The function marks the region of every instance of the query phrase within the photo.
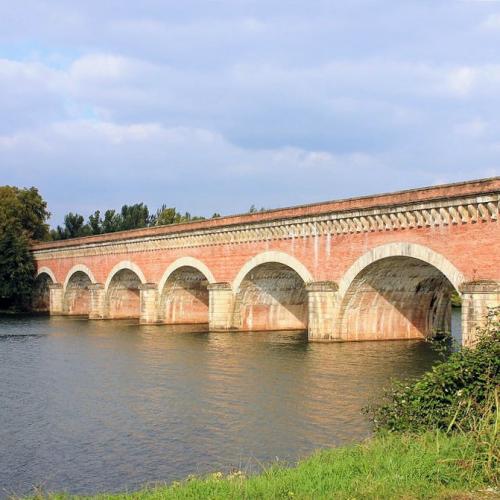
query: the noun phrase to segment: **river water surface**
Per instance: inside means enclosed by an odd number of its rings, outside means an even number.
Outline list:
[[[305,332],[225,333],[195,332],[193,327],[139,326],[135,321],[88,321],[83,318],[41,317],[0,318],[0,497],[28,493],[37,485],[47,490],[87,493],[136,489],[151,482],[169,482],[194,474],[236,468],[252,472],[276,460],[292,463],[316,449],[361,440],[370,434],[370,423],[360,409],[378,399],[391,378],[418,375],[431,366],[436,357],[427,343],[416,341],[362,342],[358,343],[307,343]]]

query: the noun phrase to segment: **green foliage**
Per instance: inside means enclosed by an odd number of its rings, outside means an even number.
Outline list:
[[[387,395],[387,402],[379,407],[371,410],[377,430],[418,432],[433,429],[472,431],[487,412],[495,393],[500,384],[500,307],[490,311],[485,327],[478,332],[478,341],[473,348],[463,348],[452,354],[445,360],[437,364],[420,378],[410,383],[396,382]]]
[[[460,295],[457,291],[453,291],[451,295],[451,299],[452,307],[461,307],[462,305],[462,299]]]
[[[205,217],[193,216],[188,212],[184,214],[179,213],[175,208],[170,208],[165,205],[158,209],[154,215],[151,215],[147,206],[143,203],[139,203],[132,205],[123,205],[119,214],[114,210],[106,210],[102,219],[99,209],[90,215],[86,224],[83,216],[79,214],[68,213],[64,219],[64,225],[50,231],[50,235],[53,240],[58,240],[91,235],[95,235],[139,228],[173,224],[201,220]]]
[[[22,189],[11,186],[0,186],[0,228],[4,228],[8,225],[15,225],[30,240],[43,240],[48,238],[48,226],[46,222],[50,214],[47,210],[47,205],[40,195],[35,187]]]
[[[90,228],[91,232],[91,234],[97,235],[102,233],[103,228],[102,226],[103,222],[101,218],[100,211],[97,209],[94,213],[89,216],[89,220],[88,224]]]
[[[121,211],[121,225],[120,229],[125,230],[141,228],[146,227],[150,224],[150,219],[149,210],[147,206],[142,203],[131,205],[123,205]]]
[[[22,189],[10,186],[0,186],[0,307],[6,308],[27,309],[31,301],[31,293],[34,280],[35,267],[32,256],[29,250],[30,243],[34,240],[42,240],[49,237],[47,221],[49,215],[46,204],[36,188]]]
[[[32,288],[34,283],[35,267],[32,256],[29,250],[29,240],[26,235],[14,225],[12,225],[0,230],[0,298],[2,307],[13,307],[17,309],[26,309],[30,306]]]
[[[162,207],[157,210],[155,218],[155,224],[159,226],[160,225],[166,225],[173,224],[179,222],[180,218],[180,214],[178,214],[175,208],[171,207],[167,207],[166,205],[162,205]]]
[[[161,208],[157,210],[156,214],[153,218],[153,223],[158,226],[165,225],[181,223],[199,220],[204,220],[204,217],[192,216],[188,211],[184,215],[180,213],[173,207],[168,207],[164,204]]]
[[[248,211],[248,213],[252,214],[254,213],[263,212],[267,210],[265,207],[261,207],[260,209],[256,209],[258,208],[253,204],[252,204]]]
[[[121,215],[117,214],[115,210],[106,210],[103,222],[102,223],[102,233],[109,233],[119,231],[121,228]]]
[[[85,236],[92,234],[91,227],[87,224],[85,224],[85,220],[83,216],[79,214],[70,212],[65,216],[64,221],[64,227],[57,226],[56,230],[51,232],[52,238],[55,239],[65,239],[78,237]]]

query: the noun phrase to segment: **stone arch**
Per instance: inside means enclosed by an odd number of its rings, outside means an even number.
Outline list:
[[[312,281],[312,277],[306,267],[295,258],[282,252],[269,251],[258,255],[248,261],[242,268],[233,282],[233,289],[235,293],[235,300],[232,323],[237,328],[244,330],[276,330],[307,329],[308,317],[306,284]]]
[[[354,263],[347,271],[339,282],[339,295],[343,296],[356,276],[365,268],[369,265],[384,258],[393,257],[412,257],[416,259],[421,260],[435,267],[445,275],[457,291],[465,280],[464,275],[448,260],[440,254],[427,247],[417,244],[400,242],[402,243],[391,243],[379,246],[374,248],[357,259]]]
[[[374,248],[359,258],[349,269],[339,283],[339,298],[340,302],[339,321],[340,337],[346,340],[353,340],[423,338],[442,332],[449,332],[451,324],[451,293],[457,291],[465,279],[461,272],[443,256],[426,247],[410,243],[392,243]]]
[[[106,317],[111,318],[139,318],[141,310],[140,295],[140,289],[141,285],[146,283],[145,277],[141,269],[135,263],[128,261],[123,261],[114,266],[108,276],[105,286],[105,303]]]
[[[51,269],[47,267],[42,267],[38,269],[34,284],[32,300],[32,310],[39,312],[49,312],[50,308],[50,292],[49,285],[57,283],[55,276]]]
[[[158,287],[159,297],[158,318],[160,322],[170,324],[204,324],[208,323],[208,284],[216,281],[209,268],[201,261],[192,257],[182,257],[168,266],[161,279]]]
[[[295,271],[302,279],[306,284],[313,281],[312,275],[304,265],[299,260],[292,256],[283,252],[277,251],[266,251],[255,256],[245,263],[238,273],[232,284],[233,291],[237,292],[245,276],[254,268],[260,265],[268,263],[276,263],[284,265]]]
[[[146,283],[146,279],[142,271],[139,266],[134,263],[130,261],[121,261],[112,268],[108,275],[107,279],[105,283],[105,290],[107,291],[112,280],[115,274],[123,270],[127,270],[131,271],[137,275],[140,280],[142,284]]]
[[[216,281],[209,268],[201,261],[192,257],[181,257],[168,266],[159,284],[159,321],[169,324],[208,324],[209,300],[208,284]]]
[[[81,272],[87,275],[87,276],[92,284],[96,283],[96,281],[92,272],[87,266],[80,264],[76,264],[78,265],[75,265],[69,270],[67,274],[64,282],[63,289],[66,290],[69,282],[72,276],[77,272]]]
[[[171,274],[181,267],[190,267],[196,269],[203,274],[209,283],[215,283],[215,279],[212,273],[208,267],[201,261],[195,258],[187,256],[189,257],[182,257],[176,260],[168,266],[161,279],[158,286],[158,289],[161,293],[165,285]]]
[[[71,268],[66,277],[63,288],[63,313],[70,315],[87,315],[90,313],[91,301],[91,294],[89,286],[96,282],[92,272],[86,265],[78,264]]]
[[[57,278],[56,280],[55,275],[51,269],[45,266],[41,266],[37,271],[36,277],[40,276],[42,274],[47,274],[51,279],[53,284],[57,283]]]

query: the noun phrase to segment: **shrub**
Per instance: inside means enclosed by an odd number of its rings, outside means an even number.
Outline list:
[[[484,425],[485,415],[490,415],[489,420],[497,418],[498,411],[489,412],[500,383],[500,308],[490,310],[485,326],[478,331],[478,340],[473,349],[464,347],[450,355],[446,360],[440,362],[418,379],[410,383],[396,382],[386,394],[386,403],[376,408],[368,409],[372,414],[376,429],[391,432],[421,432],[426,430],[441,429],[446,431],[459,429],[463,431],[475,430],[481,421]]]

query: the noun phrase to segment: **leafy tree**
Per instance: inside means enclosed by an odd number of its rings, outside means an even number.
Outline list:
[[[248,213],[252,213],[263,212],[267,210],[265,207],[260,207],[262,208],[258,209],[257,208],[253,203],[249,209]]]
[[[14,307],[18,309],[27,309],[30,303],[31,293],[34,285],[35,273],[35,267],[33,259],[29,249],[29,240],[26,234],[19,230],[19,226],[13,225],[9,225],[4,229],[0,235],[0,306]]]
[[[186,222],[206,219],[200,216],[193,216],[188,212],[181,214],[173,207],[168,207],[164,204],[157,210],[155,214],[150,214],[147,206],[143,203],[138,203],[133,205],[123,205],[119,213],[112,209],[105,211],[103,219],[101,216],[101,211],[97,210],[89,216],[87,223],[85,225],[83,216],[78,214],[68,213],[64,219],[64,227],[58,226],[50,231],[51,238],[55,240],[71,238],[88,235],[95,235],[108,233],[125,230]],[[220,214],[214,214],[214,217],[220,217]]]
[[[88,224],[90,228],[92,234],[97,235],[102,233],[103,227],[102,228],[103,222],[99,210],[96,210],[94,213],[89,216],[89,220]]]
[[[85,236],[90,234],[90,228],[85,224],[84,219],[82,215],[76,213],[74,214],[70,212],[65,216],[64,220],[65,230],[68,238],[72,238],[81,236]]]
[[[157,210],[155,217],[155,225],[166,225],[175,223],[179,222],[179,217],[180,217],[175,208],[169,207],[168,208],[164,203],[161,208]]]
[[[211,218],[213,219],[216,218],[220,218],[221,216],[221,214],[217,212],[215,212],[212,216]]]
[[[153,219],[154,221],[152,225],[166,225],[170,224],[186,222],[199,220],[203,220],[206,218],[199,216],[193,216],[188,212],[182,215],[174,208],[168,207],[164,204],[161,208],[157,210],[156,214]]]
[[[115,210],[106,210],[103,221],[102,226],[102,233],[108,233],[115,232],[120,230],[122,225],[122,220],[120,214],[117,214]]]
[[[46,240],[49,236],[49,227],[46,221],[50,215],[47,209],[47,205],[40,195],[35,187],[22,189],[11,186],[0,186],[0,226],[4,226],[10,224],[18,225],[21,230],[26,234],[29,240]]]
[[[50,238],[53,240],[60,240],[65,239],[67,238],[66,233],[64,228],[58,225],[56,229],[52,229],[50,232]]]
[[[121,211],[121,219],[122,217],[121,228],[122,230],[126,230],[147,227],[150,222],[150,217],[148,207],[142,203],[131,205],[123,205]]]
[[[10,186],[1,186],[0,191],[0,304],[4,307],[27,308],[31,301],[31,293],[34,280],[35,267],[29,247],[32,240],[43,240],[49,237],[48,226],[45,222],[50,215],[46,203],[42,198],[36,188],[22,189]]]

